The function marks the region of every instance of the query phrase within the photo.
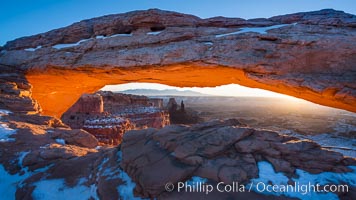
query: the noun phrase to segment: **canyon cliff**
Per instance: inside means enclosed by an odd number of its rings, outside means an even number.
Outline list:
[[[170,124],[169,113],[163,109],[163,99],[150,99],[145,96],[132,95],[117,93],[106,91],[100,91],[93,94],[83,94],[77,102],[72,106],[62,115],[61,120],[72,128],[75,129],[83,129],[94,135],[102,144],[117,145],[121,143],[123,134],[127,131],[136,129],[151,128],[161,128]]]

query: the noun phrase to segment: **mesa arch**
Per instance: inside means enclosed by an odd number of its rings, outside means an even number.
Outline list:
[[[49,70],[45,73],[37,73],[25,75],[33,86],[32,93],[33,98],[39,101],[44,114],[60,117],[70,106],[76,102],[83,93],[93,93],[106,85],[119,84],[133,82],[144,82],[159,83],[181,87],[191,87],[195,86],[202,87],[210,87],[234,83],[250,87],[260,88],[301,98],[317,103],[322,100],[322,103],[329,106],[348,109],[344,104],[329,98],[333,95],[327,93],[319,94],[304,88],[294,88],[288,85],[279,84],[275,85],[264,84],[248,78],[242,70],[219,66],[212,67],[189,65],[175,65],[162,68],[158,67],[141,68],[126,70],[114,69],[116,70],[94,70],[89,73],[85,70],[64,71],[56,69]]]
[[[279,16],[266,19],[256,19],[250,20],[216,17],[218,18],[202,19],[194,16],[159,10],[147,10],[107,16],[82,21],[63,28],[32,36],[17,39],[6,44],[0,55],[0,64],[18,69],[32,86],[32,98],[38,101],[42,108],[44,114],[60,117],[82,94],[94,92],[106,85],[133,82],[151,82],[177,86],[215,86],[232,83],[269,90],[293,96],[324,105],[356,112],[356,75],[354,64],[356,60],[356,33],[354,29],[356,22],[356,16],[337,11],[328,10]],[[247,27],[257,27],[257,31],[245,31]]]

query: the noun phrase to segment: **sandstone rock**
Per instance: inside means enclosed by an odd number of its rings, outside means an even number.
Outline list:
[[[9,41],[0,55],[0,64],[8,66],[22,75],[26,74],[27,81],[34,87],[32,95],[40,104],[45,113],[59,117],[76,101],[80,94],[94,92],[107,84],[116,84],[149,79],[162,83],[178,86],[214,86],[233,83],[270,90],[301,98],[324,105],[355,111],[355,74],[352,67],[355,62],[355,34],[352,30],[356,22],[356,16],[339,11],[325,10],[279,16],[268,19],[258,19],[248,20],[224,18],[201,19],[193,16],[158,10],[147,10],[107,16],[81,21],[70,26],[40,34]],[[75,43],[85,39],[85,41],[62,49],[54,45]],[[63,80],[47,81],[63,74],[67,77]],[[28,109],[36,107],[35,102],[27,99]],[[250,32],[248,27],[257,27],[261,32]],[[179,74],[190,73],[183,82]],[[30,95],[27,91],[19,91],[24,98]],[[10,109],[11,101],[5,98],[3,101]],[[115,35],[131,33],[129,36]],[[35,50],[25,48],[36,48],[42,46]],[[19,108],[11,107],[14,111]]]
[[[152,198],[158,195],[167,197],[162,186],[169,181],[173,183],[186,180],[193,176],[199,176],[216,182],[223,181],[229,184],[236,180],[240,183],[247,183],[250,179],[258,177],[258,171],[257,162],[265,160],[271,163],[276,171],[285,173],[289,177],[296,176],[295,169],[301,169],[310,173],[318,173],[329,171],[340,173],[350,171],[346,164],[350,161],[339,153],[324,150],[314,142],[303,140],[297,141],[296,138],[269,131],[259,130],[238,126],[239,122],[235,120],[214,121],[192,126],[172,125],[159,130],[152,129],[127,132],[124,136],[123,142],[121,147],[123,156],[121,165],[131,178],[137,183],[135,191],[141,196],[147,198]],[[155,171],[158,167],[161,170]]]
[[[126,131],[133,129],[133,126],[129,120],[124,118],[112,116],[107,116],[109,117],[101,117],[98,119],[88,119],[84,122],[83,129],[95,136],[98,141],[104,144],[115,145],[117,145],[121,143],[122,139],[123,136]]]
[[[267,157],[266,155],[266,159],[273,165],[276,172],[285,172],[289,174],[293,174],[295,172],[295,168],[290,165],[292,164],[286,161],[281,159],[277,159],[272,157]]]
[[[152,100],[144,96],[122,94],[105,91],[100,91],[93,94],[88,94],[82,95],[80,99],[67,111],[62,115],[62,120],[72,128],[80,129],[84,129],[95,136],[102,144],[115,145],[120,144],[124,133],[129,130],[146,128],[150,127],[155,128],[161,128],[169,124],[170,124],[168,113],[162,108],[162,99],[154,99]]]
[[[314,174],[327,171],[340,172],[349,171],[348,165],[355,165],[355,159],[344,157],[338,153],[326,150],[311,141],[300,141],[295,138],[268,131],[248,128],[235,121],[225,122],[218,121],[192,126],[170,126],[160,130],[150,129],[125,133],[122,147],[122,161],[120,148],[98,150],[72,145],[55,143],[48,131],[68,131],[58,120],[37,115],[30,117],[22,114],[42,112],[59,117],[84,93],[93,93],[107,84],[148,80],[178,86],[212,86],[235,83],[262,88],[299,97],[325,105],[355,111],[356,92],[354,67],[355,59],[355,16],[341,12],[329,10],[280,16],[268,19],[255,19],[251,20],[220,18],[205,19],[167,11],[149,10],[102,17],[83,21],[61,29],[8,42],[1,50],[0,57],[0,108],[10,109],[15,114],[6,118],[11,127],[18,130],[14,135],[15,143],[0,143],[0,161],[9,172],[21,174],[41,168],[43,172],[35,173],[17,185],[16,199],[31,198],[37,181],[64,179],[67,186],[74,186],[82,181],[82,186],[96,190],[101,198],[120,198],[117,187],[125,182],[122,177],[127,174],[136,184],[135,194],[141,197],[164,199],[185,198],[174,193],[165,193],[163,187],[166,181],[185,181],[194,176],[209,178],[213,182],[223,180],[228,182],[237,179],[243,183],[258,175],[257,162],[268,160],[276,170],[292,176],[297,168]],[[84,39],[88,40],[62,49],[55,45],[75,43]],[[82,142],[80,137],[72,140],[86,146],[92,146],[92,142]],[[248,32],[248,27],[270,30],[263,32]],[[101,104],[95,104],[95,112],[101,113]],[[138,102],[148,102],[143,98],[137,98]],[[290,25],[270,28],[283,23]],[[124,39],[117,34],[126,34]],[[114,36],[102,38],[96,36]],[[187,75],[183,80],[181,74]],[[254,198],[262,197],[256,194]]]
[[[137,185],[135,190],[140,194],[146,197],[153,197],[158,195],[165,190],[163,186],[169,181],[176,182],[189,176],[197,167],[186,165],[169,156],[167,152],[159,148],[155,141],[152,140],[148,142],[146,141],[151,137],[147,135],[152,131],[147,132],[147,130],[142,130],[140,134],[138,131],[130,131],[124,135],[124,141],[128,141],[121,145],[123,157],[121,165],[123,168],[137,184]],[[142,145],[141,148],[137,148],[137,145]],[[132,145],[133,140],[137,142]],[[147,154],[142,155],[143,152],[147,152]],[[136,134],[141,136],[131,136]]]
[[[98,140],[91,134],[84,130],[80,129],[75,129],[71,130],[68,130],[58,131],[51,133],[51,137],[55,139],[64,139],[66,144],[74,145],[82,147],[92,148],[96,148],[94,147],[98,146]]]
[[[57,128],[59,127],[68,128],[68,126],[64,124],[63,123],[61,120],[54,117],[48,116],[43,116],[39,114],[28,115],[25,117],[24,118],[22,114],[18,114],[14,113],[16,114],[10,116],[9,118],[14,121],[21,122],[23,122],[38,125],[47,125],[48,127]]]
[[[15,119],[12,114],[6,117],[17,131],[16,138],[16,145],[9,143],[0,143],[0,161],[11,173],[28,173],[16,191],[16,198],[21,199],[31,197],[38,186],[34,187],[41,181],[56,181],[63,180],[62,189],[79,186],[97,195],[102,199],[123,198],[119,188],[129,190],[135,185],[134,196],[162,199],[178,199],[176,192],[169,193],[165,191],[164,185],[169,181],[175,184],[179,181],[186,181],[195,176],[206,178],[212,184],[222,181],[229,183],[236,181],[240,183],[247,183],[253,178],[257,178],[259,170],[256,164],[260,161],[268,161],[273,165],[276,171],[285,173],[288,177],[295,177],[295,169],[300,169],[313,173],[318,173],[327,171],[340,172],[346,172],[350,170],[346,167],[356,163],[355,159],[342,157],[339,153],[326,150],[308,141],[299,141],[295,138],[273,132],[248,128],[234,120],[207,122],[203,124],[194,126],[172,125],[159,130],[151,128],[147,129],[130,131],[126,133],[122,144],[115,148],[102,148],[98,150],[67,144],[71,139],[79,144],[82,138],[76,135],[91,136],[81,130],[71,130],[67,128],[50,128],[46,125],[38,124],[30,124],[24,120],[12,121],[21,117],[20,113]],[[234,146],[245,141],[265,142],[269,144],[269,148],[259,149],[250,153],[246,151],[240,151]],[[270,198],[253,192],[249,193],[226,193],[226,198],[240,197],[266,199]],[[180,157],[175,154],[175,150],[188,142],[199,149],[190,148],[185,151],[186,157]],[[269,153],[272,149],[279,152],[280,144],[288,154],[281,152],[277,154]],[[67,138],[65,144],[60,144],[53,139]],[[348,194],[338,194],[346,198]],[[213,193],[208,198],[216,197]],[[188,199],[195,197],[189,194]],[[181,193],[182,197],[188,193]]]
[[[11,110],[13,112],[28,113],[32,113],[32,114],[40,112],[41,108],[37,101],[32,98],[32,85],[28,83],[28,82],[24,76],[24,72],[19,69],[14,69],[13,67],[0,64],[1,77],[0,82],[0,107]]]
[[[277,21],[281,23],[292,23],[296,22],[306,24],[335,26],[355,27],[356,17],[353,15],[345,13],[341,11],[336,11],[332,9],[324,9],[319,11],[310,13],[304,12],[299,13],[280,16],[278,16],[270,18],[270,20],[275,22]]]

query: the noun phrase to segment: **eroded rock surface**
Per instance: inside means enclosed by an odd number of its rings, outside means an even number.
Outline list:
[[[170,124],[169,115],[167,111],[163,109],[163,99],[150,99],[145,96],[132,95],[117,93],[106,91],[100,91],[93,94],[85,94],[81,96],[79,100],[62,115],[61,120],[72,128],[77,129],[84,129],[96,137],[101,144],[113,145],[117,145],[121,143],[123,134],[127,131],[134,129],[141,129],[149,127],[154,128],[161,128]]]
[[[148,81],[180,86],[212,86],[233,83],[270,90],[298,97],[321,104],[356,112],[355,72],[354,67],[356,56],[355,32],[356,16],[339,11],[325,10],[279,16],[266,19],[253,19],[249,20],[219,17],[207,19],[201,19],[194,16],[152,9],[154,10],[138,11],[122,14],[110,15],[82,21],[66,27],[40,34],[9,41],[4,47],[0,55],[0,64],[8,66],[13,70],[22,69],[33,88],[33,96],[41,105],[45,113],[59,117],[77,100],[82,93],[92,93],[107,84]],[[183,80],[181,74],[187,74]],[[54,78],[64,76],[65,79]],[[1,101],[6,103],[6,98]]]
[[[57,198],[62,194],[72,191],[81,191],[79,199],[131,199],[135,196],[162,199],[178,199],[182,197],[189,199],[203,198],[212,199],[220,198],[225,199],[237,198],[280,199],[290,199],[286,197],[266,196],[255,192],[221,193],[214,192],[208,195],[204,193],[166,192],[164,186],[167,182],[187,181],[193,177],[199,177],[206,178],[213,186],[222,180],[227,184],[237,180],[242,184],[247,184],[254,178],[258,178],[260,169],[257,164],[262,161],[270,162],[277,172],[282,172],[289,177],[295,177],[296,169],[315,174],[328,171],[340,174],[347,172],[352,173],[349,166],[356,166],[356,160],[322,148],[314,142],[307,141],[265,130],[257,130],[245,126],[236,120],[213,121],[191,126],[175,125],[167,126],[162,129],[147,129],[127,132],[124,136],[122,145],[114,148],[93,148],[97,141],[92,135],[82,130],[72,130],[64,126],[49,126],[47,122],[50,118],[43,116],[30,117],[22,114],[10,113],[1,116],[1,122],[16,131],[10,136],[12,140],[0,142],[0,159],[3,176],[12,178],[6,180],[8,184],[13,190],[13,195],[16,199]],[[350,186],[350,192],[337,194],[344,199],[352,198],[354,187]]]
[[[260,161],[267,161],[271,163],[276,171],[285,173],[290,177],[295,176],[295,170],[300,169],[315,174],[328,171],[340,173],[353,171],[346,166],[356,165],[355,159],[343,157],[342,154],[326,150],[314,142],[307,140],[302,140],[289,136],[265,130],[256,130],[242,125],[236,120],[229,120],[225,121],[213,121],[191,126],[172,125],[159,130],[150,129],[137,131],[132,131],[125,134],[121,148],[123,156],[121,166],[136,183],[135,192],[144,198],[152,198],[162,195],[166,197],[164,185],[168,182],[176,183],[185,181],[194,176],[206,178],[214,182],[223,182],[230,185],[235,181],[246,185],[252,179],[258,177],[259,170],[256,164]]]
[[[327,171],[338,173],[349,172],[356,161],[335,152],[326,150],[310,140],[302,140],[273,132],[246,127],[235,120],[211,122],[192,126],[168,126],[160,130],[150,129],[125,133],[123,144],[117,148],[94,148],[98,141],[84,130],[72,130],[58,119],[83,93],[96,91],[107,84],[134,82],[156,82],[179,86],[211,86],[234,83],[271,90],[299,97],[325,105],[356,111],[355,72],[356,47],[355,16],[332,10],[293,14],[265,19],[244,20],[219,17],[207,19],[165,11],[149,10],[109,16],[83,21],[64,28],[33,36],[18,39],[7,43],[0,52],[0,108],[11,110],[11,114],[1,116],[1,127],[9,127],[9,138],[0,142],[0,163],[5,176],[10,177],[8,184],[14,191],[15,199],[34,199],[37,195],[51,199],[63,191],[80,188],[83,199],[118,199],[135,187],[135,196],[162,199],[180,199],[182,194],[165,192],[164,184],[168,181],[175,183],[188,180],[194,176],[206,178],[213,183],[220,181],[228,183],[235,180],[245,183],[259,176],[258,162],[267,161],[272,164],[275,170],[293,177],[297,169],[316,174]],[[274,197],[253,193],[224,194],[223,198],[269,199]],[[343,198],[354,198],[356,186],[352,186],[349,193],[337,194]],[[201,198],[187,193],[182,197],[191,198]],[[95,104],[95,110],[101,112],[101,104]],[[41,116],[41,112],[55,117]],[[52,190],[48,192],[47,185],[51,185]],[[208,198],[216,199],[216,195]]]

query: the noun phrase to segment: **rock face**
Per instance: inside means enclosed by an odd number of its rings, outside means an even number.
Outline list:
[[[243,126],[236,120],[227,120],[225,121],[213,121],[195,125],[189,127],[176,125],[172,125],[159,130],[150,129],[137,131],[131,131],[125,134],[121,148],[123,157],[121,166],[136,183],[135,192],[142,197],[151,198],[165,196],[164,186],[168,181],[174,184],[187,180],[193,176],[202,177],[212,181],[230,184],[237,181],[242,184],[246,184],[253,178],[257,178],[259,170],[257,162],[265,160],[270,162],[277,172],[282,172],[291,176],[295,176],[295,170],[300,169],[315,174],[327,171],[340,173],[350,171],[347,166],[356,164],[354,159],[343,157],[340,153],[324,150],[317,144],[311,141],[303,140],[269,131],[257,130]]]
[[[85,120],[83,127],[83,129],[94,135],[101,143],[111,145],[117,145],[121,143],[123,135],[126,131],[132,130],[135,126],[126,118],[117,117],[113,116],[102,116],[95,119],[89,119]]]
[[[208,179],[209,183],[214,184],[218,181],[247,183],[253,178],[257,178],[261,169],[257,163],[261,161],[267,161],[272,164],[275,170],[283,173],[290,177],[296,177],[297,169],[317,174],[322,171],[339,172],[351,171],[348,166],[356,166],[355,159],[344,157],[341,154],[326,150],[313,142],[307,141],[265,130],[257,130],[244,126],[238,120],[213,121],[191,126],[174,125],[165,127],[159,130],[155,129],[149,129],[130,131],[124,134],[122,144],[114,148],[93,148],[98,142],[95,137],[83,130],[77,129],[72,130],[62,126],[50,127],[48,121],[53,120],[45,116],[11,113],[1,115],[1,123],[15,130],[11,140],[0,142],[0,169],[5,181],[1,184],[10,189],[6,194],[15,199],[50,199],[69,192],[80,191],[77,197],[81,199],[132,199],[136,196],[161,199],[290,199],[286,197],[267,196],[253,192],[213,193],[208,195],[204,193],[174,192],[165,192],[164,186],[168,181],[175,184],[179,181],[185,181],[197,176]],[[355,192],[355,186],[350,187],[349,192],[338,194],[340,198],[353,199]]]
[[[84,130],[80,129],[75,129],[71,130],[65,130],[51,133],[51,137],[55,139],[62,139],[67,144],[74,145],[82,147],[90,148],[94,148],[98,146],[98,139],[91,134]]]
[[[169,113],[169,117],[171,124],[195,124],[204,120],[198,116],[197,112],[191,109],[186,109],[184,105],[183,101],[182,101],[180,106],[179,107],[175,99],[176,98],[170,98],[168,102],[166,107]]]
[[[128,130],[145,128],[149,127],[156,128],[161,128],[170,124],[169,116],[168,112],[164,110],[162,105],[163,101],[162,99],[150,99],[144,96],[130,95],[105,91],[101,91],[94,94],[85,94],[67,111],[63,114],[62,119],[64,123],[75,129],[83,129],[94,135],[102,144],[117,145],[121,143],[123,134]]]
[[[82,21],[63,28],[36,35],[10,41],[4,46],[0,56],[0,64],[24,75],[32,86],[32,97],[40,103],[44,113],[59,117],[84,93],[92,93],[107,84],[147,81],[179,86],[214,86],[233,83],[270,90],[298,97],[321,104],[356,112],[356,101],[354,64],[356,60],[355,32],[356,16],[339,11],[327,10],[278,16],[267,19],[253,19],[249,20],[218,17],[204,20],[194,16],[154,9],[107,16]],[[6,98],[2,98],[1,103],[9,104]],[[4,89],[11,91],[12,86],[10,85]],[[2,77],[8,72],[1,71]],[[182,79],[182,74],[190,74]],[[35,100],[29,99],[28,105]],[[67,77],[61,80],[57,77]]]
[[[13,68],[9,66],[0,65],[0,107],[11,110],[14,112],[27,113],[37,113],[42,111],[41,107],[36,100],[32,98],[32,85],[26,79],[24,75],[24,71]]]
[[[68,112],[72,113],[76,113],[95,114],[99,114],[104,112],[103,101],[103,99],[101,95],[97,94],[92,95],[88,94],[83,94],[76,104],[73,105],[68,111]]]

